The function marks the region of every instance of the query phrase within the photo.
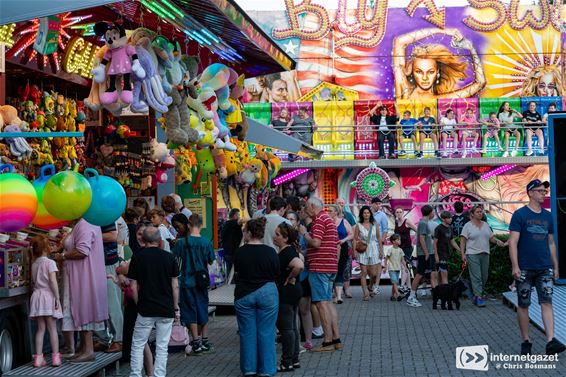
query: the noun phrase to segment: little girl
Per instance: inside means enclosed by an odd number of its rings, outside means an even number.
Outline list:
[[[47,236],[37,236],[32,239],[31,244],[32,257],[33,259],[32,269],[33,291],[30,302],[30,318],[37,320],[37,331],[35,337],[35,344],[34,367],[44,367],[46,364],[42,351],[46,325],[49,333],[52,352],[52,364],[55,368],[61,365],[61,355],[59,352],[58,336],[56,326],[56,320],[63,317],[61,308],[60,299],[56,275],[58,270],[55,261],[46,257],[51,253],[51,248]]]
[[[500,122],[495,112],[490,112],[488,119],[482,121],[481,123],[487,126],[487,130],[483,138],[483,147],[481,153],[487,153],[487,146],[489,138],[494,138],[497,144],[499,151],[504,151],[500,144],[499,132],[500,128]]]
[[[461,137],[463,149],[462,159],[467,156],[467,145],[466,145],[468,137],[473,137],[473,145],[470,153],[477,153],[477,144],[479,137],[478,126],[476,117],[472,108],[467,108],[466,113],[462,117],[459,122],[462,123]]]

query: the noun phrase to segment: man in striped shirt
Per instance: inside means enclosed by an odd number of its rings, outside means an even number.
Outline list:
[[[313,349],[314,352],[330,352],[342,349],[342,345],[339,332],[337,311],[332,301],[332,294],[333,284],[337,271],[339,247],[337,228],[334,222],[323,209],[323,203],[321,199],[312,196],[307,203],[306,211],[313,221],[310,233],[302,225],[299,232],[304,236],[308,246],[307,255],[307,263],[309,270],[309,281],[312,293],[312,301],[318,307],[324,332],[324,340],[321,346]]]

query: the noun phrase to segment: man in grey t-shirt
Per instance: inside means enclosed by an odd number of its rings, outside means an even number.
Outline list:
[[[408,305],[414,307],[419,307],[423,305],[417,301],[416,294],[417,289],[423,277],[430,272],[431,278],[431,284],[432,288],[436,287],[438,279],[436,270],[432,237],[433,231],[430,222],[434,216],[433,208],[429,205],[426,205],[421,208],[422,217],[418,225],[417,230],[417,271],[411,287],[411,292],[407,302]]]

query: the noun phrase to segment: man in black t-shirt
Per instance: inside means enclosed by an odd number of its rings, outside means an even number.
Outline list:
[[[544,125],[541,114],[536,110],[536,102],[530,101],[528,106],[528,110],[523,113],[523,121],[525,124],[525,132],[527,148],[526,156],[530,156],[533,154],[532,145],[532,137],[534,133],[537,137],[539,143],[540,153],[544,155],[544,135],[542,127]]]
[[[451,247],[459,251],[460,249],[453,237],[453,232],[451,227],[452,219],[452,215],[447,211],[443,211],[440,216],[442,222],[435,228],[434,235],[434,250],[436,266],[440,276],[440,284],[448,284],[448,261]]]
[[[378,102],[378,104],[370,110],[370,123],[376,126],[376,129],[378,138],[379,158],[385,158],[384,143],[386,138],[388,141],[389,148],[388,152],[389,158],[394,158],[395,154],[395,137],[398,119],[396,104],[395,107],[395,114],[390,116],[387,115],[387,107],[383,106],[381,102]],[[379,106],[379,114],[374,113]]]
[[[243,237],[242,224],[240,217],[240,209],[234,208],[229,211],[229,220],[225,222],[222,234],[222,244],[224,251],[224,256],[226,263],[226,273],[228,278],[233,265],[234,254],[236,250],[240,245]]]
[[[470,219],[467,213],[464,213],[464,207],[463,202],[459,201],[454,203],[454,207],[455,213],[452,218],[452,222],[451,225],[453,233],[453,237],[459,237],[464,226]]]
[[[138,314],[132,340],[131,353],[131,371],[130,376],[141,377],[141,372],[143,365],[143,352],[153,327],[156,329],[156,340],[155,375],[166,376],[167,352],[174,318],[179,320],[178,285],[179,267],[173,255],[159,248],[161,238],[159,230],[153,227],[146,227],[143,233],[143,237],[146,247],[133,255],[129,267],[128,278],[132,279],[131,286],[133,298],[137,305]]]

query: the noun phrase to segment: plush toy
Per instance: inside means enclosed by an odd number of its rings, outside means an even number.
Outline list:
[[[244,82],[245,76],[241,75],[237,77],[236,81],[229,83],[230,87],[230,96],[229,101],[231,104],[233,109],[226,118],[226,120],[233,136],[237,136],[239,141],[244,141],[247,134],[249,125],[248,124],[246,116],[241,103],[241,98],[244,93]]]
[[[225,155],[223,150],[219,148],[214,148],[212,151],[212,156],[213,154],[217,174],[220,179],[223,180],[227,178],[226,160]]]
[[[3,124],[6,125],[17,126],[20,131],[24,131],[27,130],[28,126],[26,122],[19,118],[17,109],[10,105],[4,105],[0,107],[0,115],[3,120]]]
[[[72,99],[68,99],[66,103],[66,117],[65,122],[67,131],[71,132],[75,132],[77,130],[76,125],[76,119],[78,114],[77,109],[77,105],[76,101]]]
[[[156,163],[160,163],[164,161],[169,156],[169,152],[168,148],[166,144],[157,142],[154,138],[150,141],[151,155],[150,159]]]
[[[32,149],[24,137],[16,137],[14,138],[6,138],[9,145],[10,152],[19,162],[27,158],[31,155]],[[15,125],[6,125],[3,130],[5,132],[13,132],[17,133],[22,132],[19,126]]]
[[[118,101],[117,83],[120,87],[122,82],[116,82],[120,76],[123,81],[123,88],[120,98],[124,103],[128,104],[132,102],[132,90],[130,80],[131,71],[138,77],[143,79],[145,76],[145,71],[141,66],[135,48],[132,46],[128,45],[125,30],[122,26],[115,24],[108,24],[104,22],[100,22],[94,25],[94,31],[97,36],[104,36],[105,41],[108,48],[100,65],[93,69],[94,80],[100,84],[106,81],[106,65],[109,64],[108,75],[110,80],[109,87],[106,91],[100,98],[102,104],[110,104]]]
[[[37,85],[34,84],[30,86],[30,92],[27,100],[31,100],[35,106],[38,106],[41,101],[42,95],[41,91]]]
[[[161,77],[163,88],[166,93],[170,93],[172,88],[167,79],[166,74],[166,70],[171,67],[171,60],[173,60],[173,48],[165,37],[158,35],[152,42],[152,46],[158,60],[158,71]]]
[[[201,95],[199,96],[204,103],[210,103],[208,110],[212,111],[212,119],[218,131],[218,136],[216,144],[217,147],[235,151],[236,147],[230,140],[230,131],[226,122],[222,120],[225,116],[224,112],[230,111],[231,105],[229,101],[229,89],[228,84],[230,79],[231,73],[230,69],[226,65],[215,63],[206,68],[201,75],[200,79],[201,89]],[[224,114],[219,115],[219,111]]]
[[[153,67],[157,70],[158,64],[158,59],[155,50],[152,45],[152,41],[156,38],[157,34],[153,31],[144,27],[140,27],[133,31],[129,38],[129,43],[134,46],[139,47],[143,47],[147,51],[150,56],[152,63]]]
[[[192,179],[192,166],[194,166],[193,159],[194,161],[194,153],[185,147],[181,146],[174,150],[174,157],[176,160],[175,176],[177,185],[183,184],[190,183]]]
[[[65,115],[66,105],[66,98],[62,95],[56,93],[52,93],[53,97],[56,98],[55,109],[55,115],[59,117],[63,117]]]
[[[196,149],[196,158],[198,166],[200,172],[205,173],[214,173],[215,169],[214,159],[210,148],[204,148],[200,149]]]
[[[173,99],[164,92],[161,77],[157,72],[157,68],[154,64],[151,56],[147,49],[141,46],[136,46],[136,50],[139,61],[146,74],[144,78],[141,79],[136,76],[133,77],[134,87],[133,98],[131,106],[131,111],[139,113],[144,113],[148,111],[150,106],[157,112],[164,113],[168,111],[168,106],[172,104]]]

